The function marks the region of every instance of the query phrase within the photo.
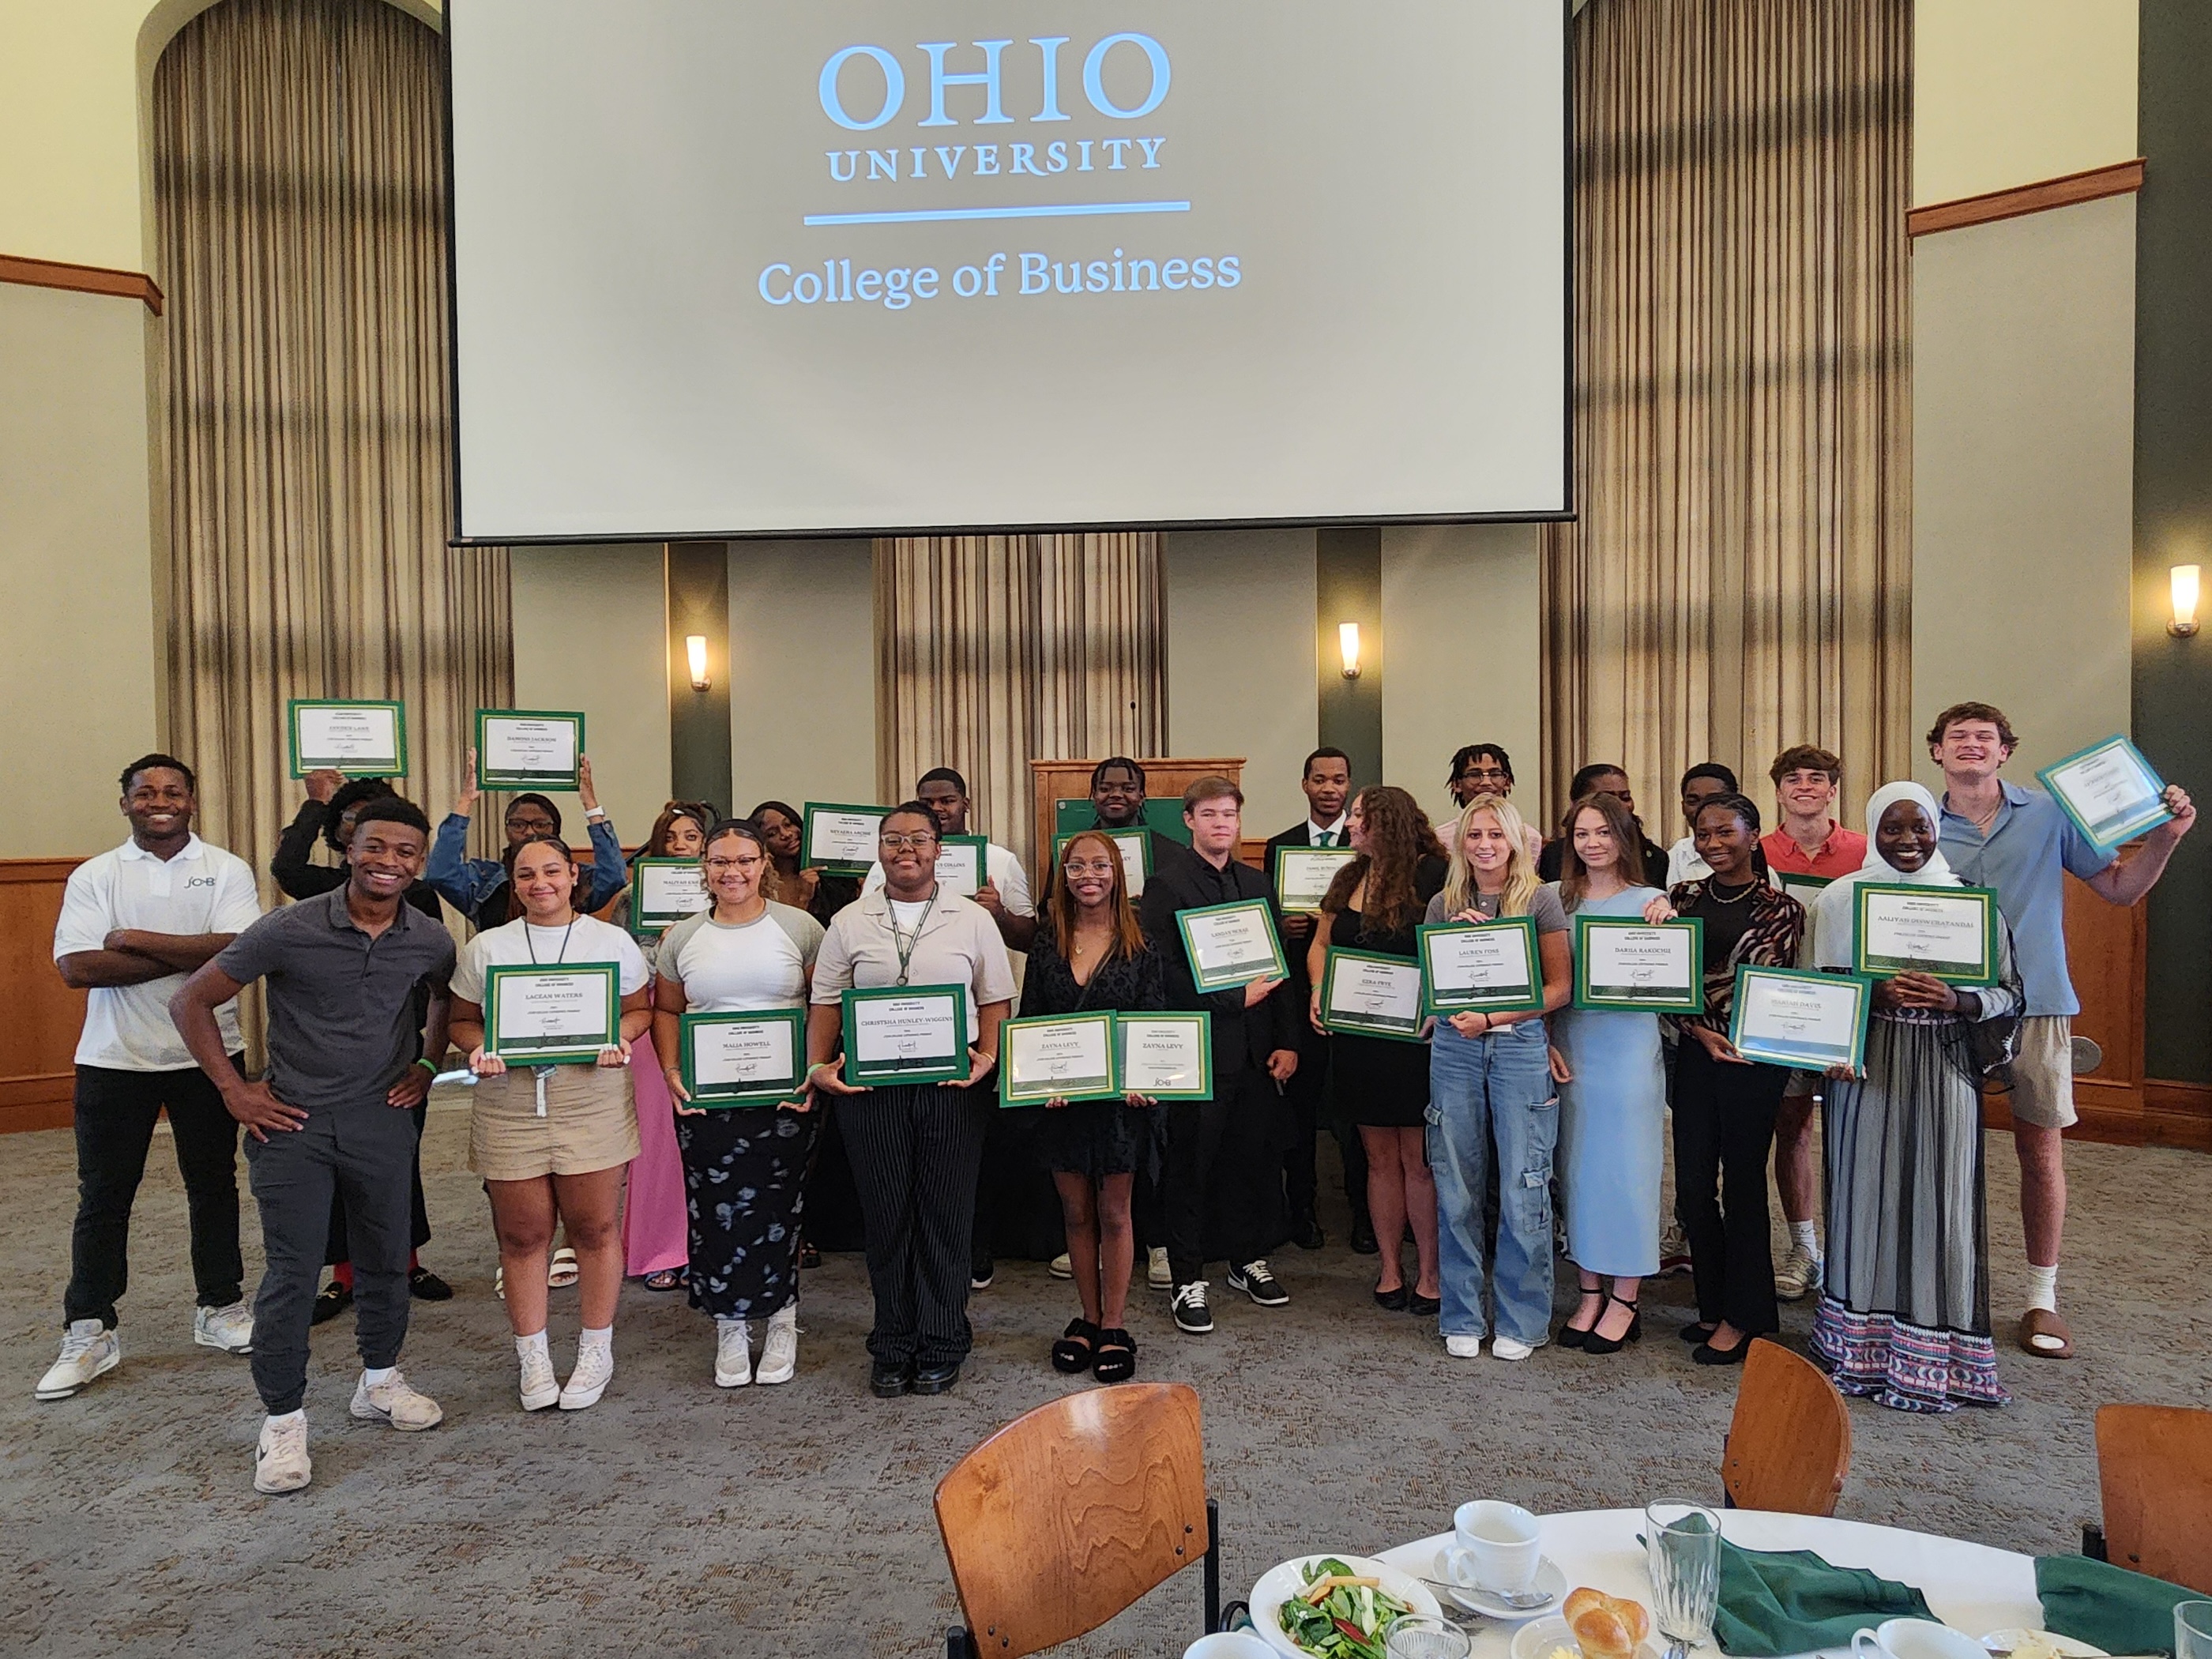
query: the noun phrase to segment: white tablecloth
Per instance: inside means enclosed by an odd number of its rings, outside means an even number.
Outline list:
[[[1742,1548],[1763,1551],[1812,1550],[1835,1565],[1865,1569],[1921,1589],[1939,1620],[1978,1638],[1991,1630],[2043,1626],[2031,1557],[1972,1543],[1854,1522],[1763,1511],[1723,1510],[1723,1537]],[[1569,1512],[1541,1517],[1542,1551],[1564,1571],[1569,1589],[1583,1585],[1651,1604],[1651,1588],[1638,1537],[1644,1527],[1640,1510]],[[1442,1577],[1436,1558],[1450,1540],[1448,1533],[1386,1551],[1380,1559],[1424,1577]],[[1514,1626],[1495,1625],[1483,1630],[1474,1644],[1474,1659],[1502,1659],[1508,1650]]]

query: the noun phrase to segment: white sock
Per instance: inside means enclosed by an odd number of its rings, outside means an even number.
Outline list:
[[[611,1357],[612,1328],[611,1325],[604,1328],[584,1328],[580,1330],[578,1349],[579,1359],[587,1353],[595,1352],[605,1357]]]
[[[367,1386],[373,1388],[380,1386],[392,1376],[397,1368],[389,1366],[382,1368],[368,1367],[364,1369],[364,1381]]]
[[[269,1415],[266,1419],[267,1427],[283,1429],[303,1424],[304,1420],[304,1408],[300,1408],[288,1413]]]
[[[534,1356],[542,1359],[550,1359],[546,1331],[542,1328],[538,1332],[527,1335],[517,1335],[514,1340],[519,1359],[526,1360]]]
[[[2044,1267],[2030,1262],[2027,1267],[2028,1284],[2027,1308],[2056,1313],[2057,1310],[2057,1282],[2058,1269],[2056,1265]]]
[[[1808,1220],[1788,1223],[1792,1240],[1816,1258],[1820,1252],[1814,1221]]]

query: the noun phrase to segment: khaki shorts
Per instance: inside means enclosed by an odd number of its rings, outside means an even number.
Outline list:
[[[501,1076],[481,1079],[474,1089],[468,1166],[488,1181],[522,1181],[553,1175],[578,1176],[626,1164],[637,1157],[640,1148],[629,1069],[564,1064],[550,1068],[547,1081],[547,1115],[538,1116],[536,1079],[530,1068],[519,1066]]]
[[[2014,1121],[2045,1128],[2063,1129],[2077,1123],[2074,1098],[2070,1019],[2068,1016],[2031,1016],[2021,1019],[2016,1055],[2012,1065],[2014,1084],[2008,1105]]]

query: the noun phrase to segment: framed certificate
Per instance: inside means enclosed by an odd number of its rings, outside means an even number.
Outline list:
[[[1808,912],[1814,907],[1821,891],[1833,878],[1798,872],[1776,872],[1774,878],[1783,892],[1794,899]]]
[[[779,1104],[799,1099],[807,1074],[805,1009],[779,1009],[728,1012],[686,1012],[679,1020],[681,1079],[694,1105],[704,1108],[750,1107]]]
[[[1054,848],[1054,864],[1056,871],[1066,844],[1079,833],[1102,835],[1112,841],[1121,854],[1127,892],[1133,901],[1140,896],[1151,870],[1151,832],[1140,828],[1117,830],[1099,828],[1086,831],[1069,831],[1055,836]]]
[[[1320,995],[1322,1024],[1328,1031],[1419,1042],[1424,1021],[1424,977],[1419,963],[1413,959],[1331,946],[1327,952]]]
[[[1072,1101],[1120,1098],[1118,1048],[1112,1011],[1010,1019],[1002,1023],[999,1070],[1001,1103],[1008,1107],[1039,1104],[1054,1098]]]
[[[2118,735],[2037,772],[2038,779],[2087,838],[2102,850],[2110,851],[2171,818],[2163,801],[2164,783],[2128,738]]]
[[[398,702],[351,702],[293,700],[288,703],[289,777],[299,779],[315,770],[335,770],[349,776],[400,776],[408,770],[404,705]]]
[[[1575,918],[1575,966],[1573,1007],[1582,1010],[1695,1013],[1704,1011],[1702,921],[1691,917],[1654,927],[1636,918],[1577,915]]]
[[[803,830],[802,864],[838,874],[865,875],[878,857],[880,825],[890,809],[877,806],[809,802],[802,807]]]
[[[850,988],[842,994],[844,1080],[867,1086],[914,1085],[964,1079],[969,1075],[966,990],[958,985]]]
[[[486,968],[484,990],[485,1052],[513,1065],[595,1063],[601,1050],[619,1046],[620,995],[618,967],[612,962],[556,964],[495,964]]]
[[[1418,931],[1425,1012],[1439,1017],[1459,1012],[1515,1012],[1540,1011],[1544,998],[1538,936],[1534,918],[1523,915],[1476,924],[1449,922],[1422,925]]]
[[[1115,1015],[1122,1091],[1160,1101],[1211,1099],[1213,1091],[1210,1013],[1177,1011]]]
[[[942,836],[935,869],[936,879],[943,890],[971,898],[988,880],[987,837],[975,836]]]
[[[1855,1071],[1862,1070],[1873,981],[1859,975],[1742,965],[1737,969],[1729,1040],[1746,1059],[1817,1073],[1840,1063]]]
[[[478,709],[476,715],[477,782],[479,789],[575,789],[578,780],[578,765],[585,746],[585,715],[575,712]]]
[[[1205,994],[1234,988],[1261,978],[1288,978],[1286,960],[1267,902],[1255,898],[1177,911],[1176,921],[1196,989]]]
[[[638,857],[630,861],[631,880],[629,925],[631,933],[642,936],[659,933],[690,915],[708,908],[711,902],[701,860],[695,859]]]
[[[1279,906],[1285,911],[1319,915],[1325,895],[1340,869],[1360,854],[1348,847],[1320,848],[1285,846],[1275,848],[1273,876]]]
[[[1987,987],[1998,982],[1998,909],[1995,890],[1862,883],[1854,892],[1853,971],[1881,978],[1904,972],[1923,973],[1964,987]]]

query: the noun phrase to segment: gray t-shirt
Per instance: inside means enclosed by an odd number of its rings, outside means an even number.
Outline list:
[[[405,903],[399,904],[392,925],[373,939],[356,925],[348,912],[346,886],[264,915],[214,958],[219,969],[241,983],[266,979],[270,1085],[279,1100],[309,1111],[357,1103],[384,1104],[384,1096],[415,1060],[418,1044],[415,990],[424,980],[442,987],[456,965],[456,951],[450,933]]]
[[[1538,934],[1569,932],[1569,924],[1555,884],[1545,884],[1535,891],[1528,913],[1534,919]],[[1486,919],[1495,919],[1498,913],[1500,895],[1477,893],[1471,908]],[[1431,924],[1449,920],[1443,893],[1440,892],[1430,900],[1424,920]]]

